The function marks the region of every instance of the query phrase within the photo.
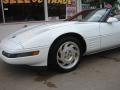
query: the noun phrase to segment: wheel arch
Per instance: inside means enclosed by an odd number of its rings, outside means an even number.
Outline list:
[[[68,36],[72,37],[71,36],[74,37],[79,40],[82,45],[82,49],[83,47],[82,52],[83,56],[86,51],[87,47],[85,39],[83,38],[84,37],[79,34],[75,33],[71,32],[73,33],[66,33],[61,35],[54,40],[49,49],[48,54],[48,58],[49,60],[49,55],[52,48],[55,44],[56,42],[57,41],[62,38],[66,37],[70,37]]]

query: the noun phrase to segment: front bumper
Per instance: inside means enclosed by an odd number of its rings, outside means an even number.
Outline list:
[[[0,58],[7,63],[12,64],[19,64],[33,66],[47,66],[47,59],[48,55],[49,47],[45,46],[46,47],[42,47],[27,49],[22,49],[22,48],[18,50],[16,49],[12,50],[9,45],[8,43],[6,46],[6,43],[2,44],[4,43],[0,44]],[[22,57],[17,57],[11,58],[5,55],[6,54],[2,52],[6,52],[12,55],[16,55],[16,53],[31,52],[32,51],[40,51],[38,55],[30,56],[31,55]],[[14,45],[15,48],[15,45],[18,46],[17,44],[13,42],[12,45]],[[8,48],[7,46],[8,44]]]
[[[5,56],[2,54],[3,50],[0,50],[0,55],[1,59],[7,63],[12,64],[19,64],[33,66],[47,66],[47,60],[48,52],[47,54],[48,49],[46,48],[41,48],[40,50],[40,54],[33,56],[17,57],[18,58],[9,58]]]

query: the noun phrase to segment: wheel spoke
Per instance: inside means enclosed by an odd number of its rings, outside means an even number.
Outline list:
[[[65,43],[63,50],[64,52],[68,50],[69,46],[67,46],[71,43],[66,42],[68,43]]]
[[[68,62],[64,61],[63,64],[63,66],[67,66],[65,65],[68,64]]]
[[[60,51],[59,53],[60,55],[61,56],[57,55],[57,57],[58,59],[62,61],[64,60],[64,53]]]
[[[61,46],[58,52],[61,54],[63,53],[62,47]]]

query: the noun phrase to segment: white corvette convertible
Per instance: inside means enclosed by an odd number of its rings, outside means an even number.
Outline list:
[[[76,68],[78,65],[80,61],[81,56],[91,54],[110,49],[115,48],[120,46],[120,26],[119,15],[116,15],[117,11],[113,9],[98,9],[93,11],[82,21],[79,20],[79,14],[78,16],[73,18],[75,20],[73,21],[65,21],[61,23],[53,23],[45,25],[40,25],[28,27],[18,31],[10,35],[1,41],[0,46],[0,57],[6,62],[10,64],[23,64],[33,66],[48,66],[48,68],[51,68],[59,71],[66,72],[70,71]]]

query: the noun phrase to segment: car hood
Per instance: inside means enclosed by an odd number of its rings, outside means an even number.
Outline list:
[[[24,47],[24,44],[37,37],[38,36],[39,36],[46,32],[50,30],[52,30],[56,29],[60,27],[67,26],[72,24],[72,25],[78,22],[75,21],[71,22],[55,22],[42,24],[38,25],[30,26],[26,28],[24,28],[10,35],[6,38],[3,40],[11,40],[20,44]],[[81,25],[84,24],[91,24],[88,22],[79,22]]]

